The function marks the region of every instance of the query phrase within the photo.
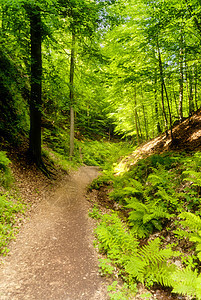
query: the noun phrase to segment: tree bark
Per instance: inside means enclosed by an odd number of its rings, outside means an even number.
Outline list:
[[[157,41],[157,47],[158,55],[159,67],[161,82],[161,95],[162,109],[164,117],[165,123],[165,128],[166,136],[168,136],[168,122],[166,113],[165,109],[164,100],[164,83],[163,70],[161,56],[158,40]]]
[[[158,102],[157,95],[157,70],[155,70],[154,85],[154,93],[155,109],[155,113],[157,124],[157,134],[160,134],[162,132],[159,120]]]
[[[70,160],[72,160],[72,158],[74,151],[74,122],[75,124],[74,117],[74,79],[75,60],[75,35],[76,34],[72,33],[72,40],[71,53],[70,72]]]
[[[30,106],[30,130],[29,147],[30,153],[34,162],[39,166],[43,165],[42,164],[41,151],[41,121],[42,99],[42,50],[41,52],[42,39],[41,20],[40,9],[36,6],[32,6],[29,10],[30,25],[31,45],[31,83]]]
[[[179,83],[179,119],[180,123],[182,122],[183,118],[183,84],[184,80],[183,69],[183,59],[184,61],[183,52],[183,34],[181,33],[180,47],[179,62],[179,70],[180,74]]]
[[[136,132],[137,140],[137,144],[140,145],[140,141],[139,132],[138,123],[137,108],[137,101],[136,92],[136,88],[135,86],[134,95],[134,107],[135,123]]]
[[[198,78],[197,65],[195,65],[194,70],[194,78],[195,84],[194,82],[195,94],[195,107],[197,111],[198,109],[197,96],[197,92]]]
[[[192,71],[190,67],[189,72],[189,117],[191,117],[194,111],[193,95],[193,84]]]
[[[172,116],[171,112],[170,103],[166,87],[164,80],[163,79],[164,88],[166,96],[168,107],[169,116],[170,122],[170,128],[172,142],[174,140],[172,128]]]

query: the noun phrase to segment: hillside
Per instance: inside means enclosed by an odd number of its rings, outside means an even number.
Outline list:
[[[140,146],[134,151],[132,155],[122,160],[119,165],[116,169],[116,173],[121,172],[124,168],[129,169],[133,165],[141,158],[146,157],[155,153],[160,154],[169,151],[184,152],[182,151],[189,152],[201,151],[201,110],[199,110],[190,118],[185,119],[182,123],[178,125],[173,128],[173,135],[176,142],[172,143],[170,135],[170,130],[167,138],[165,133],[147,142]]]
[[[113,296],[117,293],[126,299],[140,299],[144,297],[149,300],[174,299],[201,299],[200,248],[201,213],[200,206],[200,176],[201,156],[199,152],[201,148],[201,112],[197,111],[191,118],[174,127],[173,132],[175,140],[173,144],[170,138],[162,135],[137,148],[133,153],[120,161],[115,168],[115,176],[104,176],[95,182],[92,187],[98,190],[98,195],[96,201],[101,211],[100,215],[95,208],[93,213],[95,218],[100,218],[96,232],[99,248],[103,253],[108,255],[107,267],[102,263],[104,273],[104,267],[109,273],[109,266],[115,266],[119,270],[119,276],[124,278],[129,287],[128,291],[118,286],[112,290]]]

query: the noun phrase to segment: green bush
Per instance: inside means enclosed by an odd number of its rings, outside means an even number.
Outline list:
[[[6,247],[6,246],[10,239],[14,237],[13,233],[15,221],[16,221],[16,214],[20,213],[24,213],[24,205],[20,202],[22,201],[17,201],[13,199],[7,193],[5,194],[0,194],[0,253],[5,253],[9,250]]]
[[[13,178],[11,174],[11,171],[9,165],[11,162],[7,157],[5,152],[1,151],[0,152],[0,183],[3,187],[8,188],[11,184],[13,182]]]
[[[103,141],[84,141],[82,144],[80,141],[80,146],[82,153],[82,155],[83,163],[87,165],[94,166],[99,166],[107,170],[112,168],[114,163],[122,156],[124,156],[133,151],[133,147],[129,144],[124,142],[114,143],[109,142],[105,140],[101,140]]]

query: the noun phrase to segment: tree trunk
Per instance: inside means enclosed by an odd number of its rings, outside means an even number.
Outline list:
[[[42,54],[41,50],[42,40],[41,19],[40,10],[37,6],[31,6],[29,12],[30,23],[31,45],[31,84],[30,107],[30,137],[29,150],[33,160],[38,166],[42,166],[41,149],[41,121],[42,99],[41,95],[42,93]]]
[[[74,113],[74,85],[73,87],[74,82],[74,78],[75,60],[75,36],[73,32],[72,34],[72,40],[71,53],[70,72],[70,160],[72,160],[72,158],[74,151]]]
[[[194,70],[194,78],[195,84],[194,82],[195,94],[195,107],[197,111],[198,109],[197,96],[197,92],[198,78],[197,65],[195,65]]]
[[[154,86],[154,92],[155,108],[155,113],[157,124],[157,134],[160,134],[162,132],[159,120],[159,113],[158,106],[157,91],[157,70],[155,70]]]
[[[194,110],[193,95],[193,87],[192,72],[190,67],[188,67],[186,60],[185,63],[186,79],[186,86],[188,98],[188,104],[189,114],[188,116],[190,120],[190,116],[191,117]]]
[[[169,116],[170,122],[170,128],[172,142],[174,140],[172,128],[172,116],[170,107],[170,103],[166,87],[164,80],[163,79],[164,88],[166,96],[168,107]]]
[[[165,128],[166,136],[168,136],[168,122],[166,113],[165,109],[164,100],[164,83],[163,70],[161,56],[160,50],[158,42],[158,39],[157,41],[157,45],[158,55],[159,67],[161,82],[161,93],[162,109],[163,113],[165,122]]]
[[[183,69],[183,59],[184,61],[183,54],[183,34],[181,33],[180,47],[179,62],[179,70],[180,74],[179,85],[179,121],[182,122],[183,118],[183,84],[184,80]]]
[[[174,85],[172,85],[173,90],[172,91],[174,101],[177,114],[177,115],[179,119],[179,111],[177,97],[174,89]]]
[[[192,71],[190,67],[189,72],[189,117],[191,117],[194,111],[193,95],[193,84]]]
[[[138,123],[137,108],[137,101],[136,92],[136,88],[135,86],[134,95],[134,109],[135,121],[135,125],[137,140],[137,144],[140,145],[140,141],[139,132]]]

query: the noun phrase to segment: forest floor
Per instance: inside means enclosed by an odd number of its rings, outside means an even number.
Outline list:
[[[23,192],[25,202],[32,202],[31,210],[29,212],[29,218],[25,218],[15,241],[10,242],[10,254],[1,259],[0,272],[0,300],[18,300],[28,299],[47,300],[51,299],[74,300],[84,299],[89,300],[107,299],[106,290],[106,279],[103,280],[98,271],[98,255],[93,246],[93,237],[94,221],[87,216],[90,205],[85,196],[86,192],[86,187],[94,178],[98,176],[99,170],[95,167],[83,167],[69,175],[65,175],[62,180],[58,180],[53,183],[41,175],[39,171],[33,167],[29,169],[24,165],[20,164],[17,166],[13,164],[13,172],[17,178],[17,185],[21,192]]]
[[[16,148],[8,154],[12,164],[12,171],[16,181],[15,183],[25,203],[29,206],[28,213],[18,223],[20,228],[19,233],[9,246],[10,252],[7,256],[1,258],[0,267],[0,300],[19,300],[28,299],[47,300],[51,299],[60,300],[108,300],[106,291],[109,279],[101,278],[98,269],[98,260],[99,256],[93,246],[93,231],[96,225],[94,221],[88,217],[88,211],[96,201],[104,207],[110,207],[106,197],[107,191],[101,191],[97,194],[91,193],[92,202],[88,201],[86,194],[86,187],[99,173],[98,168],[84,166],[70,174],[58,173],[55,180],[48,179],[32,165],[28,164],[20,154],[16,157]],[[128,168],[139,159],[154,153],[161,153],[165,151],[201,151],[201,111],[198,111],[191,119],[187,119],[173,129],[175,143],[171,144],[171,139],[164,134],[139,147],[135,152],[120,163]],[[170,295],[164,293],[156,296],[153,299],[172,299]],[[139,295],[135,299],[142,299]]]
[[[172,131],[173,132],[174,142],[172,143],[170,132],[168,130],[168,138],[165,133],[161,135],[138,147],[136,151],[134,151],[132,155],[123,159],[119,165],[120,170],[124,168],[129,167],[133,165],[140,159],[156,153],[160,154],[166,151],[186,152],[201,151],[201,108],[190,118],[185,119],[182,123],[174,127]],[[117,172],[118,175],[118,169]]]

